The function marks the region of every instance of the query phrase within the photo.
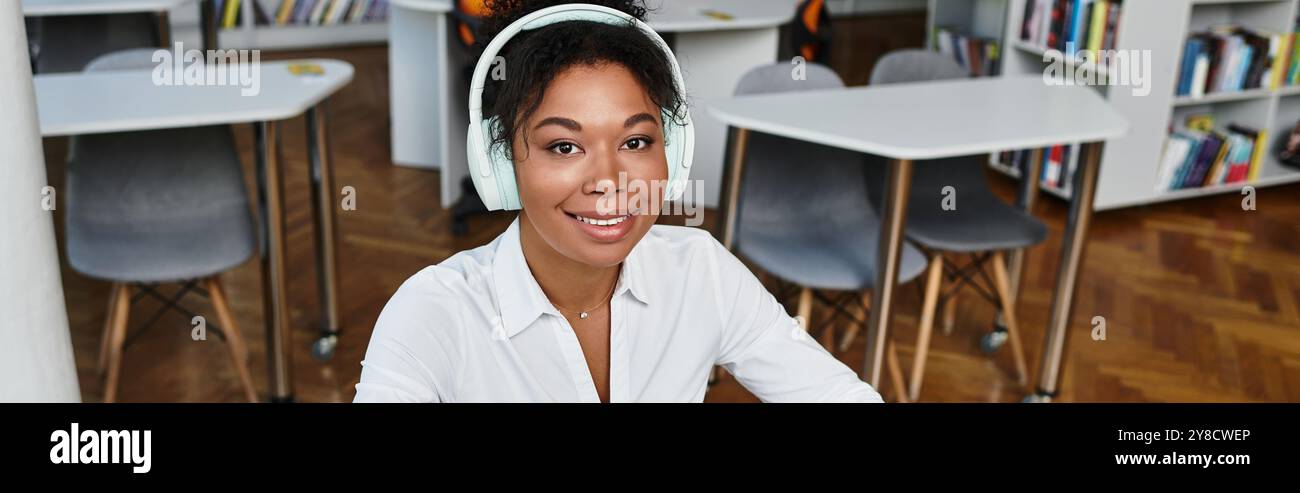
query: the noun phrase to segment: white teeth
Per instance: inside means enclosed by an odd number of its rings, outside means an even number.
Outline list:
[[[582,222],[589,224],[600,226],[609,226],[616,225],[626,220],[628,216],[622,216],[610,219],[599,219],[589,218],[581,216],[573,215],[573,217]]]

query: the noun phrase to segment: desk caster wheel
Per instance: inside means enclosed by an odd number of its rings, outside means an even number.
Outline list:
[[[315,359],[322,362],[329,361],[334,355],[337,344],[338,335],[332,334],[321,336],[313,345],[312,350],[312,354]]]
[[[999,325],[995,325],[994,329],[990,332],[982,336],[979,342],[980,349],[985,353],[989,354],[997,352],[1007,341],[1009,337],[1009,333],[1006,327]]]

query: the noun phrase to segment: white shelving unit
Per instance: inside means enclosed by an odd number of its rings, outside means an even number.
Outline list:
[[[959,31],[972,36],[997,40],[1001,53],[999,60],[999,68],[1006,56],[1007,39],[1003,35],[1007,31],[1004,25],[1007,19],[1007,10],[1010,0],[927,0],[927,12],[926,49],[938,49],[934,45],[936,29],[940,27],[951,27]]]
[[[1151,93],[1145,96],[1134,94],[1132,86],[1095,86],[1130,123],[1130,135],[1108,142],[1104,151],[1095,202],[1097,211],[1242,190],[1243,185],[1261,187],[1300,181],[1300,169],[1282,166],[1275,154],[1300,118],[1300,87],[1284,87],[1277,90],[1257,89],[1231,93],[1212,93],[1198,99],[1175,96],[1183,46],[1188,34],[1229,23],[1268,33],[1293,33],[1300,0],[1124,0],[1118,27],[1116,50],[1151,50],[1151,66],[1142,71],[1151,79]],[[1156,191],[1161,156],[1170,126],[1190,115],[1212,113],[1220,128],[1232,123],[1268,130],[1270,140],[1257,181],[1174,191]],[[1019,40],[1025,0],[1010,0],[1004,34],[1014,48],[1006,51],[1003,60],[1003,74],[1043,73],[1049,62],[1056,59],[1044,48]],[[1068,198],[1068,191],[1043,187],[1049,194]],[[993,168],[1015,175],[1015,170],[994,161]],[[1080,60],[1066,56],[1065,66],[1076,69]],[[1085,66],[1084,71],[1100,70],[1095,66]],[[1073,161],[1079,152],[1072,152]]]
[[[242,0],[238,8],[242,9],[238,26],[233,28],[218,29],[218,44],[223,49],[293,49],[373,43],[382,43],[387,41],[388,31],[387,21],[352,22],[323,25],[294,24],[290,25],[257,25],[254,20],[253,2],[258,0]],[[278,0],[273,1],[261,0],[265,8],[272,9],[280,3]],[[267,13],[274,15],[273,11]]]

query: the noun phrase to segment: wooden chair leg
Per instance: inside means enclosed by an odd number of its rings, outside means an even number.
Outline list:
[[[960,291],[954,291],[944,303],[943,310],[943,330],[945,335],[951,335],[954,327],[956,311],[958,300],[958,295]]]
[[[900,403],[909,403],[913,401],[908,397],[907,386],[903,378],[901,367],[894,342],[891,336],[886,344],[887,358],[887,368],[891,380],[891,384]]]
[[[806,287],[802,287],[799,297],[797,309],[797,315],[805,331],[809,331],[813,297],[813,292],[811,288]]]
[[[130,305],[130,287],[124,283],[114,283],[112,288],[115,304],[110,331],[111,332],[107,357],[107,373],[105,381],[103,402],[109,403],[115,402],[120,373]]]
[[[823,347],[829,352],[834,351],[835,345],[835,324],[831,323],[826,325],[821,335],[820,340]]]
[[[839,351],[843,352],[847,351],[856,338],[862,326],[866,321],[863,308],[870,309],[871,297],[868,292],[865,292],[861,298],[861,306],[857,305],[852,305],[849,310],[862,322],[854,321],[849,322],[844,335],[841,339],[839,346]]]
[[[1019,333],[1014,301],[1010,294],[1010,284],[1003,252],[995,252],[992,261],[994,268],[994,276],[1004,318],[1009,334],[1010,341],[1017,372],[1018,381],[1021,386],[1026,385],[1028,380],[1027,367]]]
[[[118,293],[117,284],[112,284],[109,289],[108,296],[108,301],[101,340],[101,345],[97,365],[99,375],[103,377],[107,369],[109,354],[112,342]]]
[[[229,308],[228,302],[218,277],[214,275],[205,280],[211,301],[217,313],[227,344],[231,357],[248,402],[258,402],[248,366],[248,350],[241,333]]]
[[[919,400],[919,395],[929,348],[938,297],[942,283],[942,276],[943,260],[941,254],[935,254],[930,259],[923,300],[922,310],[918,327],[918,335],[914,355],[908,396],[910,400],[915,401]]]

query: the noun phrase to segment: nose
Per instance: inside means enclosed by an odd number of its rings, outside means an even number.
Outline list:
[[[588,178],[584,183],[583,190],[584,194],[607,195],[621,192],[625,186],[623,180],[619,180],[620,165],[617,147],[605,146],[606,148],[591,154],[593,158],[590,164]]]

